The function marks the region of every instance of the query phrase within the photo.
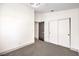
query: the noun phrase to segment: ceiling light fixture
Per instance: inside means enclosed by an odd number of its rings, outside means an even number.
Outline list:
[[[40,5],[40,3],[30,3],[31,6],[35,8],[39,7]]]

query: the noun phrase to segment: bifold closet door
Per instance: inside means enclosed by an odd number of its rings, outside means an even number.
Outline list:
[[[69,33],[70,27],[69,28],[70,23],[69,25],[69,19],[64,19],[66,20],[59,20],[58,23],[58,44],[65,47],[70,47],[70,31]]]
[[[57,38],[57,21],[50,21],[49,24],[49,42],[56,44],[57,44],[58,39]]]

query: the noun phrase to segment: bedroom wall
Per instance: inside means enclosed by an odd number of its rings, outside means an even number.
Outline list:
[[[35,33],[34,31],[35,35],[34,33],[36,39],[40,38],[39,37],[39,22],[35,22],[35,30],[34,28]]]
[[[27,4],[13,3],[3,3],[5,4],[0,4],[0,53],[3,52],[7,51],[11,49],[18,48],[18,47],[28,45],[34,43],[34,10],[26,5]]]

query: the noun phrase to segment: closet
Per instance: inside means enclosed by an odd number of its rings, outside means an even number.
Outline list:
[[[48,23],[49,27],[49,42],[59,45],[70,48],[71,44],[71,18],[63,18],[65,19],[60,19],[49,21],[49,25]]]

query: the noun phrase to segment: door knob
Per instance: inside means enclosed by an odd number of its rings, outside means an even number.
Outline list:
[[[70,34],[67,35],[70,36]]]

